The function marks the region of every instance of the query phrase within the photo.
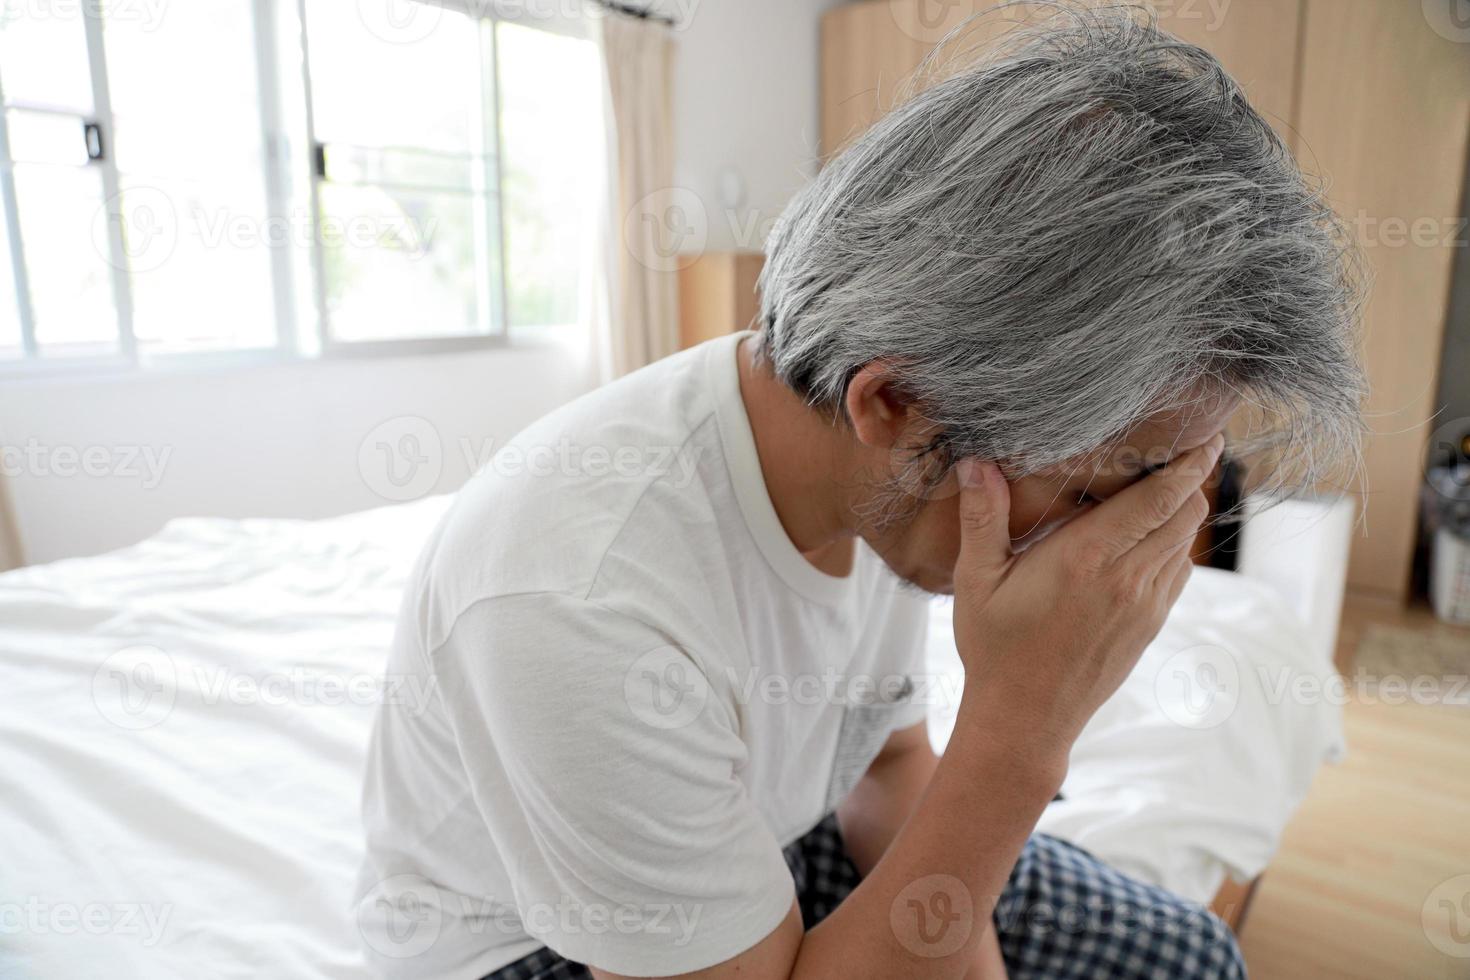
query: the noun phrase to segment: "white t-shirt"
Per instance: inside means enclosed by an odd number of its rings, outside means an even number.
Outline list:
[[[462,490],[420,557],[406,593],[387,670],[403,690],[431,690],[427,703],[384,703],[371,744],[364,801],[368,851],[357,892],[357,918],[373,965],[389,976],[478,978],[544,945],[569,959],[624,974],[663,976],[711,966],[758,944],[786,916],[795,892],[780,849],[812,828],[855,784],[890,732],[924,719],[906,681],[921,671],[928,600],[903,584],[861,543],[850,575],[831,577],[807,562],[785,534],[769,498],[739,390],[736,349],[742,335],[731,335],[662,361],[561,408],[520,435]]]

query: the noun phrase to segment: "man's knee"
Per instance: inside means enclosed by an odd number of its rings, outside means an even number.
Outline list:
[[[995,911],[1003,955],[1014,980],[1066,977],[1155,978],[1184,978],[1204,980],[1234,980],[1245,976],[1244,962],[1232,930],[1220,919],[1202,907],[1168,891],[1133,879],[1068,843],[1039,834],[1027,844]]]
[[[1198,963],[1185,962],[1174,976],[1210,978],[1233,980],[1246,977],[1245,962],[1234,932],[1222,919],[1207,910],[1199,916],[1202,921],[1198,944],[1192,951]]]
[[[1225,922],[1207,909],[1160,888],[1143,885],[1146,895],[1143,905],[1136,904],[1141,896],[1135,893],[1123,899],[1104,929],[1112,939],[1111,976],[1123,978],[1187,978],[1191,980],[1241,980],[1247,973],[1235,934]]]

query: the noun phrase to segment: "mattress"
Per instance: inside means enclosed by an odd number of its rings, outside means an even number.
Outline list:
[[[25,569],[0,576],[0,673],[12,691],[0,718],[6,765],[0,767],[0,976],[357,978],[365,975],[350,899],[363,844],[358,819],[359,784],[372,717],[381,698],[424,698],[428,692],[385,687],[380,673],[404,582],[421,543],[447,504],[443,497],[321,521],[181,519],[135,547],[111,554]],[[1181,649],[1223,645],[1249,678],[1259,665],[1303,671],[1291,614],[1259,583],[1220,573],[1195,576],[1159,642],[1078,743],[1064,801],[1053,805],[1043,826],[1130,870],[1196,897],[1224,875],[1258,871],[1315,768],[1342,737],[1331,707],[1270,704],[1237,684],[1237,707],[1220,724],[1181,729],[1156,678],[1164,667],[1189,671],[1200,664],[1178,658]],[[951,723],[958,671],[943,605],[935,605],[931,721],[938,745]]]
[[[446,505],[441,497],[326,521],[178,520],[135,548],[0,575],[0,670],[15,695],[0,720],[6,763],[0,767],[0,866],[8,918],[0,939],[0,977],[362,977],[365,973],[349,908],[362,845],[357,803],[367,739],[378,698],[414,694],[383,691],[378,681],[403,584],[421,543]]]

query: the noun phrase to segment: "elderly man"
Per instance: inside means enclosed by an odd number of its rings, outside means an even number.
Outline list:
[[[360,884],[359,925],[382,972],[409,977],[1237,977],[1244,971],[1230,932],[1207,912],[1031,830],[1062,782],[1072,740],[1132,667],[1190,576],[1189,545],[1208,510],[1200,487],[1221,453],[1226,422],[1243,399],[1274,411],[1309,479],[1318,458],[1353,454],[1362,384],[1352,347],[1356,299],[1336,223],[1277,138],[1210,54],[1159,32],[1145,15],[1075,10],[897,108],[830,165],[793,202],[770,238],[759,328],[676,355],[574,402],[519,435],[512,453],[559,445],[600,464],[511,476],[492,468],[469,483],[427,546],[406,596],[388,671],[428,679],[436,695],[427,711],[385,706],[374,739],[364,807],[370,848]],[[950,593],[966,675],[954,733],[942,758],[931,753],[914,691],[921,665],[927,593]]]

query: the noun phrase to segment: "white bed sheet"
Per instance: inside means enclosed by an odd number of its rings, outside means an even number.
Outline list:
[[[0,887],[0,976],[357,978],[365,974],[349,902],[362,846],[357,812],[361,766],[402,583],[425,536],[448,502],[437,498],[321,522],[181,520],[132,549],[0,575],[0,668],[13,695],[0,713]],[[1196,575],[1160,644],[1078,744],[1064,804],[1053,805],[1044,826],[1129,869],[1197,897],[1228,868],[1246,875],[1263,862],[1317,763],[1341,736],[1330,710],[1260,712],[1243,703],[1228,723],[1193,734],[1163,717],[1149,665],[1163,664],[1185,640],[1219,641],[1250,662],[1316,669],[1292,658],[1292,633],[1261,587],[1234,576]],[[936,670],[958,676],[943,612],[934,643]],[[933,719],[942,733],[947,710],[940,699]],[[392,696],[416,699],[424,692],[394,690]]]
[[[13,695],[0,715],[0,801],[0,887],[7,920],[0,923],[0,977],[140,977],[357,978],[365,975],[349,902],[362,849],[358,810],[361,769],[384,657],[405,575],[445,502],[437,498],[321,522],[181,520],[132,549],[0,575],[0,671]]]

